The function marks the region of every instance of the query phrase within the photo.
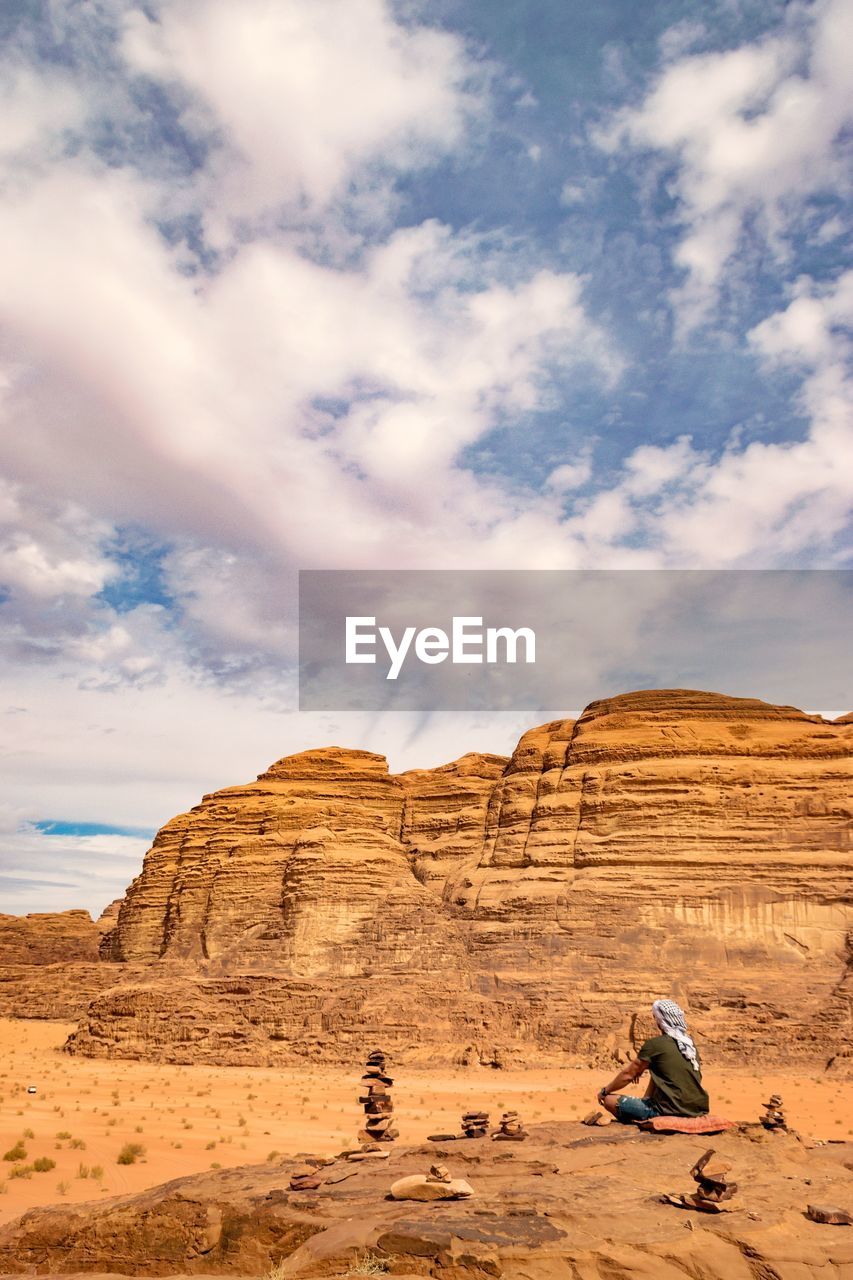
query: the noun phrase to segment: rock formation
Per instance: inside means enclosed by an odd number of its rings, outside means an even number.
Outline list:
[[[97,962],[102,932],[86,910],[70,910],[59,913],[36,913],[23,916],[0,914],[0,966],[17,965],[33,966],[72,962]]]
[[[286,757],[250,784],[218,791],[161,829],[101,946],[112,989],[95,998],[71,1046],[76,1052],[208,1061],[283,1062],[308,1057],[350,1059],[374,1035],[400,1062],[437,1060],[505,1062],[620,1059],[653,1032],[647,1013],[652,997],[672,994],[687,1006],[702,1051],[717,1057],[809,1060],[845,1073],[853,1069],[851,1052],[851,748],[853,725],[755,701],[684,690],[654,690],[593,702],[577,720],[554,721],[525,733],[511,758],[471,755],[439,769],[391,775],[382,756],[334,748]]]
[[[126,973],[99,963],[120,904],[116,901],[94,922],[86,910],[71,910],[59,913],[35,913],[24,916],[0,915],[0,1012],[8,1016],[68,1020],[79,1020],[94,997],[127,977]]]
[[[118,1273],[152,1276],[282,1275],[304,1280],[359,1274],[445,1277],[449,1280],[550,1280],[569,1276],[592,1280],[646,1280],[650,1277],[700,1277],[711,1280],[845,1280],[853,1267],[853,1233],[839,1224],[849,1221],[850,1143],[808,1148],[790,1135],[768,1135],[758,1126],[744,1126],[716,1140],[717,1184],[728,1182],[724,1164],[736,1169],[741,1189],[729,1212],[718,1216],[671,1204],[672,1177],[698,1157],[703,1147],[687,1137],[662,1139],[627,1126],[591,1131],[577,1123],[533,1125],[525,1144],[507,1147],[492,1142],[458,1143],[443,1154],[428,1146],[394,1150],[388,1161],[292,1160],[204,1173],[103,1202],[38,1208],[0,1229],[0,1270],[4,1275]],[[441,1158],[449,1162],[463,1198],[442,1202],[448,1191],[443,1168],[427,1180],[423,1172]],[[423,1187],[432,1204],[392,1197]]]

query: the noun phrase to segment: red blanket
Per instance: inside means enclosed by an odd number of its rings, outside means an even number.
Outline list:
[[[723,1132],[734,1127],[736,1123],[721,1117],[710,1115],[695,1117],[683,1117],[660,1115],[640,1123],[639,1127],[643,1130],[664,1133],[713,1134]]]

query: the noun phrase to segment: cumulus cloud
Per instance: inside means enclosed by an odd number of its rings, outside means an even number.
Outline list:
[[[754,440],[744,445],[735,431],[717,458],[685,436],[666,446],[640,445],[625,458],[622,475],[612,489],[596,496],[569,524],[576,536],[597,556],[607,556],[627,533],[636,536],[667,565],[689,567],[781,567],[803,552],[825,557],[824,564],[843,563],[845,553],[836,540],[848,529],[853,502],[853,388],[849,375],[853,316],[853,273],[847,272],[828,287],[804,278],[797,282],[790,305],[764,319],[748,335],[753,349],[767,364],[803,374],[798,404],[808,426],[803,438],[781,442]]]
[[[719,290],[723,273],[738,249],[748,219],[757,218],[766,243],[778,253],[785,254],[785,235],[796,225],[806,199],[816,193],[849,190],[848,152],[845,131],[853,118],[853,105],[846,51],[853,42],[853,12],[845,0],[824,0],[807,9],[793,6],[787,30],[775,30],[758,41],[729,50],[683,55],[678,43],[663,46],[672,56],[653,87],[638,106],[624,109],[600,136],[601,144],[612,151],[622,145],[662,152],[673,158],[678,168],[671,187],[680,202],[679,218],[684,228],[674,258],[686,278],[673,297],[684,332],[707,320]]]
[[[481,73],[467,58],[459,36],[423,26],[401,24],[385,0],[301,0],[245,0],[239,5],[217,0],[203,5],[171,0],[146,11],[129,9],[123,23],[122,52],[131,70],[184,92],[184,124],[212,143],[212,161],[204,175],[208,225],[215,234],[217,218],[253,217],[280,206],[323,205],[368,174],[420,168],[459,143],[471,116],[482,110]]]

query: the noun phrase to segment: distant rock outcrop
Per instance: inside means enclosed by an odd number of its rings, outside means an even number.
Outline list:
[[[101,946],[116,988],[96,998],[71,1046],[78,1052],[188,1060],[277,1062],[310,1055],[346,1055],[349,1040],[367,1026],[398,1057],[495,1062],[617,1058],[646,1038],[650,999],[671,994],[687,1005],[700,1043],[717,1057],[802,1059],[848,1071],[851,1003],[849,931],[853,925],[851,725],[752,700],[684,690],[653,690],[594,702],[578,719],[552,722],[525,733],[510,759],[472,754],[439,769],[391,775],[383,757],[334,747],[278,761],[253,783],[217,791],[161,829]]]
[[[101,930],[84,909],[53,913],[35,913],[24,916],[0,914],[0,966],[15,965],[36,966],[68,962],[97,961]]]

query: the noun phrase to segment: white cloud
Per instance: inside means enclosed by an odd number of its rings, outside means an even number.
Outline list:
[[[38,163],[43,163],[61,154],[64,135],[83,124],[86,113],[84,100],[69,76],[58,71],[48,74],[19,61],[10,58],[0,63],[0,113],[4,122],[0,142],[0,159],[5,165],[12,159],[26,171]]]
[[[546,488],[557,493],[566,493],[581,487],[592,478],[592,460],[591,451],[587,450],[576,462],[562,464],[551,471],[547,477]]]
[[[640,445],[625,459],[622,476],[612,490],[596,497],[569,525],[590,551],[603,558],[628,532],[637,531],[663,564],[687,567],[782,567],[805,550],[823,555],[833,564],[833,545],[848,525],[853,505],[853,388],[847,372],[851,351],[849,333],[853,317],[853,272],[847,272],[830,287],[816,287],[810,280],[800,280],[789,307],[764,319],[748,336],[755,350],[768,364],[789,366],[805,374],[799,404],[810,425],[803,439],[781,442],[752,441],[743,446],[735,432],[717,460],[696,449],[689,437],[681,437],[667,447]]]
[[[806,198],[817,192],[850,188],[841,133],[853,118],[847,51],[853,44],[853,11],[846,0],[824,0],[807,10],[793,8],[788,29],[733,50],[676,57],[638,108],[625,109],[599,139],[606,148],[614,149],[622,143],[670,153],[679,164],[672,188],[680,200],[684,232],[674,256],[687,275],[674,300],[685,332],[706,319],[715,301],[722,276],[737,250],[746,219],[758,215],[768,244],[776,253],[785,253],[783,236],[795,222]]]
[[[183,0],[160,4],[154,16],[135,8],[126,15],[122,48],[130,68],[168,84],[176,84],[191,95],[183,121],[222,143],[206,176],[218,213],[250,216],[284,205],[326,203],[352,181],[360,182],[366,167],[396,170],[417,169],[459,144],[471,115],[482,108],[483,99],[470,82],[481,75],[466,57],[461,39],[450,33],[397,21],[385,0],[245,0],[211,0],[202,6]]]

